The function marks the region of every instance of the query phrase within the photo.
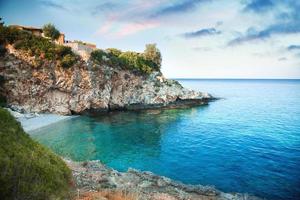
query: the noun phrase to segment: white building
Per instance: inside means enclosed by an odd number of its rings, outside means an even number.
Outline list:
[[[70,46],[74,53],[75,53],[79,55],[84,59],[82,60],[88,60],[92,51],[96,50],[96,46],[95,44],[87,43],[80,41],[65,41],[64,46]]]

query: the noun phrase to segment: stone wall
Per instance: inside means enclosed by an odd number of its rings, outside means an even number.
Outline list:
[[[75,53],[81,56],[83,60],[87,61],[89,58],[92,51],[96,49],[96,47],[92,47],[92,46],[87,44],[87,45],[81,43],[75,42],[67,42],[69,43],[64,43],[64,46],[70,46],[74,53]]]

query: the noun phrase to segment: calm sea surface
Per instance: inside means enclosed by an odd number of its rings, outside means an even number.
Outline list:
[[[154,172],[186,183],[194,184],[213,185],[224,192],[245,192],[269,199],[300,199],[300,80],[179,80],[185,87],[208,92],[223,99],[213,102],[206,106],[184,109],[153,111],[112,113],[105,116],[93,117],[83,116],[51,125],[37,131],[32,132],[32,137],[54,150],[58,154],[78,161],[99,159],[109,166],[122,171],[126,171],[130,167]]]

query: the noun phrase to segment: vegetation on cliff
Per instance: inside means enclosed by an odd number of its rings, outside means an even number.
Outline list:
[[[144,74],[149,74],[154,71],[159,71],[161,66],[161,55],[159,50],[157,49],[155,44],[147,44],[144,53],[133,52],[131,51],[122,52],[121,50],[113,48],[109,48],[105,50],[101,50],[101,49],[96,50],[91,53],[91,57],[93,61],[99,64],[104,64],[108,65],[112,67],[118,66],[122,68],[123,69],[131,70],[132,71],[141,72]]]
[[[7,110],[0,108],[0,186],[0,199],[4,200],[9,199],[64,199],[69,196],[69,192],[71,181],[71,172],[62,159],[57,156],[49,150],[31,139],[23,130],[21,126]]]
[[[0,26],[0,46],[4,47],[5,45],[10,44],[14,46],[14,48],[25,51],[31,56],[35,56],[36,60],[41,62],[45,59],[51,61],[57,61],[60,66],[65,67],[70,67],[75,64],[79,57],[73,53],[70,47],[63,46],[55,44],[51,40],[42,37],[36,36],[28,32],[14,28],[15,27]],[[56,33],[47,25],[46,29],[49,29],[48,33],[51,38],[56,37]]]
[[[50,24],[45,24],[43,27],[43,32],[47,38],[48,37],[51,38],[53,40],[58,39],[60,35],[60,33],[55,27],[53,24],[49,23]]]
[[[26,31],[20,30],[15,27],[6,26],[2,23],[0,26],[0,56],[5,54],[6,50],[4,47],[8,44],[12,44],[15,49],[26,51],[30,56],[35,56],[36,62],[42,64],[44,59],[51,61],[57,61],[59,66],[67,68],[73,66],[79,59],[79,57],[73,53],[70,47],[55,44],[53,41],[59,37],[60,33],[53,24],[47,24],[43,26],[43,33],[47,38],[38,36]],[[91,53],[91,59],[98,64],[103,65],[107,65],[111,67],[117,67],[135,72],[139,72],[143,74],[149,74],[154,71],[160,71],[161,63],[161,54],[155,44],[147,44],[145,51],[141,53],[130,51],[123,52],[120,50],[113,48],[109,48],[105,50],[97,49]]]

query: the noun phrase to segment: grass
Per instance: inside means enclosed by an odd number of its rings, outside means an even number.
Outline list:
[[[28,199],[32,200],[39,199],[43,200],[60,199],[65,199],[70,197],[71,176],[71,172],[62,159],[49,150],[30,138],[29,135],[24,132],[20,124],[7,110],[0,108],[0,187],[0,199],[4,200],[15,199]]]

